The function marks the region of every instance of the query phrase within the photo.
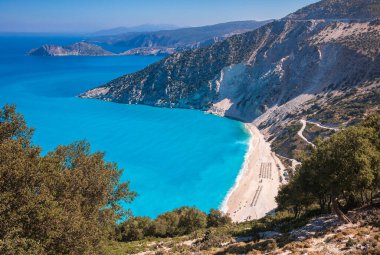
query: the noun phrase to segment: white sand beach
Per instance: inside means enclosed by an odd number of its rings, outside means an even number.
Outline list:
[[[275,200],[280,184],[281,186],[280,178],[283,174],[284,167],[280,161],[271,150],[270,145],[265,139],[258,129],[252,124],[245,124],[247,129],[251,133],[251,138],[249,144],[249,149],[246,155],[243,167],[234,185],[229,193],[226,197],[221,209],[224,212],[229,214],[233,221],[238,222],[242,222],[247,220],[260,218],[273,211],[277,206]]]

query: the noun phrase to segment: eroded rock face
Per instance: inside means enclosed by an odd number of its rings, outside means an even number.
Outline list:
[[[81,42],[66,46],[44,45],[40,48],[32,49],[29,53],[29,55],[36,56],[109,56],[114,54],[110,52],[105,50],[99,46],[92,44],[84,42]]]
[[[206,48],[174,54],[154,64],[139,72],[118,78],[100,88],[109,89],[107,93],[95,94],[90,91],[81,96],[96,98],[120,103],[141,104],[163,107],[196,108],[217,114],[255,123],[263,128],[285,120],[289,114],[298,114],[307,108],[320,97],[334,91],[345,93],[364,84],[379,88],[380,81],[380,26],[375,14],[369,14],[362,20],[365,10],[373,8],[374,0],[365,1],[361,0],[354,1],[356,5],[346,5],[347,1],[329,0],[305,8],[281,20],[270,23],[254,31],[231,37],[224,41]],[[348,18],[355,21],[339,20],[349,12]],[[331,8],[339,9],[336,19]],[[351,9],[355,6],[357,13]],[[325,19],[315,19],[320,16]]]

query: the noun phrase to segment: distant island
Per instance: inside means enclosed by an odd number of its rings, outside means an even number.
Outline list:
[[[164,56],[172,54],[177,50],[174,48],[168,48],[144,47],[132,49],[121,53],[115,53],[108,51],[97,45],[85,42],[80,42],[64,46],[52,45],[44,45],[38,48],[33,49],[29,51],[28,55],[33,56],[50,56],[54,57],[69,56],[128,56],[132,55],[147,56]]]
[[[105,50],[101,47],[97,45],[84,42],[79,42],[70,45],[64,46],[48,45],[44,45],[38,48],[32,49],[28,54],[32,56],[111,56],[116,54]]]

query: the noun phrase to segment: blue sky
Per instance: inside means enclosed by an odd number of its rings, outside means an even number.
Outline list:
[[[120,26],[131,26],[143,24],[171,24],[181,26],[195,26],[240,20],[262,20],[281,17],[302,7],[317,1],[318,0],[0,0],[0,32],[88,32]]]

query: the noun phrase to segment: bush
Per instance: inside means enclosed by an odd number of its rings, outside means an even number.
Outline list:
[[[178,233],[183,235],[185,234],[189,234],[199,229],[205,228],[207,225],[207,215],[203,212],[199,210],[194,207],[181,207],[173,212],[178,213],[179,217],[180,217],[178,225]]]
[[[224,215],[221,211],[213,209],[211,209],[210,212],[207,217],[207,227],[218,227],[226,225],[231,223],[232,222],[231,218],[227,215]]]
[[[153,222],[150,230],[150,234],[157,237],[172,237],[178,234],[179,230],[178,229],[179,220],[180,220],[178,213],[174,212],[168,212],[158,216]]]
[[[323,212],[331,200],[331,208],[344,223],[350,221],[344,214],[340,207],[341,201],[347,206],[357,206],[357,201],[354,197],[362,197],[361,204],[369,201],[364,201],[363,194],[370,193],[376,193],[380,186],[380,166],[379,162],[380,156],[380,115],[373,115],[360,125],[347,128],[334,134],[328,139],[323,141],[317,140],[311,154],[304,158],[301,166],[292,179],[287,185],[282,186],[276,199],[281,209],[293,209],[296,216],[303,207],[318,203]]]
[[[149,234],[149,231],[151,227],[151,222],[150,218],[146,217],[136,217],[128,220],[118,226],[117,231],[119,235],[119,240],[122,241],[134,241],[143,239],[143,238]]]
[[[218,230],[213,228],[211,228],[206,231],[204,236],[197,244],[200,248],[202,250],[206,250],[213,247],[222,247],[222,244],[231,241],[231,237],[229,234],[221,233],[223,232],[218,232]]]
[[[116,227],[117,238],[116,239],[124,242],[141,240],[148,236],[155,237],[161,237],[163,238],[189,234],[194,232],[207,226],[207,215],[201,211],[193,207],[182,207],[169,212],[167,212],[157,216],[153,221],[146,217],[136,217],[128,220]]]

